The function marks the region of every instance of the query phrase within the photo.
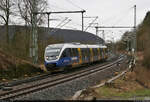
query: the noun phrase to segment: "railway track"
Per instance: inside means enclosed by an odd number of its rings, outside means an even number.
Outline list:
[[[41,75],[33,76],[35,77],[30,77],[25,79],[13,81],[10,82],[0,83],[0,89],[3,89],[5,87],[12,87],[26,83],[26,84],[31,82],[40,80],[45,79],[50,77],[54,77],[61,74],[66,73],[66,72],[57,73],[53,73],[53,75],[50,71],[50,73],[46,73]],[[109,62],[101,63],[101,66],[111,63],[111,60],[114,60],[118,58],[116,57],[114,57],[114,58],[108,61]],[[84,69],[85,66],[82,66],[82,67],[74,69],[72,70],[75,71],[79,71],[80,69]],[[92,65],[89,65],[85,67],[89,67]],[[98,62],[97,64],[99,64]]]
[[[6,87],[12,87],[20,85],[26,83],[26,84],[31,82],[40,80],[45,79],[50,77],[54,77],[61,74],[66,73],[66,72],[57,73],[53,73],[53,75],[50,71],[50,73],[46,73],[41,75],[33,76],[35,77],[30,77],[25,79],[13,81],[10,82],[0,83],[0,91],[2,88],[2,90]],[[111,63],[111,61],[115,60],[119,57],[113,57],[115,58],[112,57],[111,59],[104,63],[101,63],[101,65],[102,66],[106,65],[107,64]],[[71,69],[74,71],[79,71],[81,68],[83,70],[85,66],[83,66],[75,69]],[[91,67],[91,65],[87,65],[89,66],[86,66],[87,67]],[[95,65],[100,64],[100,63],[99,63],[98,63]]]
[[[6,100],[11,99],[17,98],[17,97],[25,95],[31,93],[39,91],[43,89],[49,88],[54,86],[57,85],[73,80],[78,78],[86,76],[90,74],[95,73],[99,71],[103,71],[102,70],[111,68],[115,66],[117,66],[115,65],[119,62],[125,61],[127,58],[124,57],[126,56],[121,56],[123,57],[119,57],[119,59],[115,61],[113,61],[113,62],[106,65],[99,65],[93,66],[84,70],[78,71],[78,72],[61,75],[54,78],[48,79],[50,78],[44,79],[42,80],[44,81],[37,82],[39,83],[29,85],[25,85],[24,87],[17,88],[17,87],[12,90],[0,93],[0,99]]]

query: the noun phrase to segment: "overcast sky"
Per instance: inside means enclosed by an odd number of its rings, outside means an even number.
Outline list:
[[[82,9],[86,10],[86,14],[85,12],[84,16],[97,16],[99,17],[97,21],[94,23],[99,23],[100,26],[133,26],[134,22],[134,10],[133,8],[135,4],[137,7],[137,26],[143,20],[146,14],[150,9],[150,0],[48,0],[49,5],[49,9],[47,10],[54,11],[66,11],[82,10]],[[50,24],[51,27],[56,27],[63,21],[65,21],[63,24],[67,23],[66,25],[61,28],[74,29],[82,30],[81,29],[81,14],[54,14],[50,16],[53,20],[55,18],[61,20],[55,21],[51,21]],[[115,41],[119,39],[123,33],[124,32],[132,29],[104,29],[105,31],[105,40],[112,39],[113,36],[115,40]],[[90,24],[93,20],[95,18],[88,19],[90,18],[85,18],[84,20],[85,26],[84,28]],[[95,28],[89,28],[87,31],[95,34]],[[65,17],[69,17],[67,18],[72,20],[71,21],[67,20],[66,21],[65,20]],[[102,36],[101,32],[100,32],[97,34],[101,37]]]

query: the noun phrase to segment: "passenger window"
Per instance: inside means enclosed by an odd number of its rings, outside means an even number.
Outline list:
[[[70,47],[70,57],[73,57],[74,56],[73,51],[72,47],[71,49]]]
[[[72,48],[72,55],[75,56],[75,50],[76,49]]]
[[[76,56],[80,56],[79,55],[77,48],[75,48]]]
[[[90,50],[91,49],[87,48],[87,52],[88,56],[91,56]]]
[[[71,55],[70,48],[68,48],[67,47],[66,52],[67,57],[70,57]]]
[[[97,49],[95,48],[93,48],[93,53],[95,57],[97,54]]]
[[[72,56],[71,49],[72,48],[67,48],[67,53],[68,57],[71,57]]]
[[[95,56],[95,49],[93,47],[93,56]]]
[[[70,57],[70,52],[69,48],[68,48],[64,50],[62,54],[62,57]]]
[[[84,56],[83,53],[84,55],[83,48],[81,48],[81,49],[81,53],[83,57]]]
[[[66,53],[67,52],[63,51],[62,56],[61,58],[66,57],[67,57]]]
[[[100,48],[100,56],[102,56],[103,52],[102,48]]]
[[[81,49],[82,55],[83,56],[85,56],[85,52],[84,48]]]
[[[73,48],[73,52],[74,56],[78,56],[78,52],[77,48]]]
[[[88,50],[89,49],[85,48],[85,55],[88,56]]]
[[[99,49],[95,48],[96,53],[96,57],[98,54],[98,50]]]

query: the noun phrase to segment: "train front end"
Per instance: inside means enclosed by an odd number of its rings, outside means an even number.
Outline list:
[[[55,70],[59,60],[61,51],[63,46],[62,44],[52,44],[54,45],[50,45],[46,47],[44,56],[45,62],[46,63],[44,63],[46,68],[49,70]]]

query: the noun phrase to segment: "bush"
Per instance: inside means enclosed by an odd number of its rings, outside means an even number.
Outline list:
[[[150,69],[150,50],[149,46],[146,50],[145,48],[144,54],[144,58],[142,62],[142,65],[149,69]]]

